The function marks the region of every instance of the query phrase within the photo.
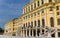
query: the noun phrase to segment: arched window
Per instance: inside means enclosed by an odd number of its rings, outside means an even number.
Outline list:
[[[23,27],[25,28],[25,23]]]
[[[31,27],[33,27],[33,22],[31,22]]]
[[[45,21],[46,20],[42,19],[42,27],[46,26],[45,25]]]
[[[36,26],[36,21],[34,21],[34,25]]]
[[[26,26],[27,28],[27,24],[26,22]]]
[[[28,29],[30,26],[30,22],[28,22]]]
[[[54,27],[54,20],[52,16],[50,19],[50,23],[51,27]]]
[[[40,27],[40,20],[38,20],[38,27]]]

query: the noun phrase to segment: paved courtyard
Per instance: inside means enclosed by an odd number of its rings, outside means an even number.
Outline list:
[[[12,36],[0,35],[0,38],[49,38],[47,37],[42,36],[40,37],[22,37],[16,36]],[[51,37],[50,36],[50,38],[51,38]]]

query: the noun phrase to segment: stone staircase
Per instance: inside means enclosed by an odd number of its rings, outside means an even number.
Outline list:
[[[52,34],[56,32],[55,28],[50,28],[46,27],[46,28],[41,27],[41,29],[45,29],[43,30],[47,31],[48,35],[46,37],[46,34],[42,35],[41,33],[40,36],[33,37],[29,36],[31,37],[24,37],[16,36],[12,36],[0,35],[0,38],[53,38],[55,37],[50,37],[51,35]]]

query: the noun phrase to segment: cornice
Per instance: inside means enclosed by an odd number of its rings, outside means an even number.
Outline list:
[[[47,3],[42,5],[37,8],[33,9],[33,10],[22,15],[23,16],[32,12],[45,6],[47,6],[51,4],[52,6],[53,4],[53,8],[55,8],[54,5],[58,4],[59,3],[60,3],[60,2],[52,3],[51,1],[51,3]]]
[[[31,5],[33,5],[31,4],[35,2],[39,0],[34,0],[36,1],[30,2],[24,5],[22,9],[23,9],[28,6]]]

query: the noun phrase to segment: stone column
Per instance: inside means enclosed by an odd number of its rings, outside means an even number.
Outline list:
[[[36,22],[37,26],[36,24],[36,38],[38,36],[37,33],[38,26],[38,22]],[[37,19],[37,21],[38,21],[38,20]]]
[[[36,29],[36,38],[37,36],[37,27]]]
[[[49,27],[48,34],[48,38],[51,38],[51,31]]]
[[[51,33],[48,33],[48,38],[51,38]]]
[[[24,38],[25,36],[25,30],[23,30]]]
[[[40,34],[42,34],[42,29],[40,29]]]
[[[25,29],[24,31],[24,38],[25,36]]]

